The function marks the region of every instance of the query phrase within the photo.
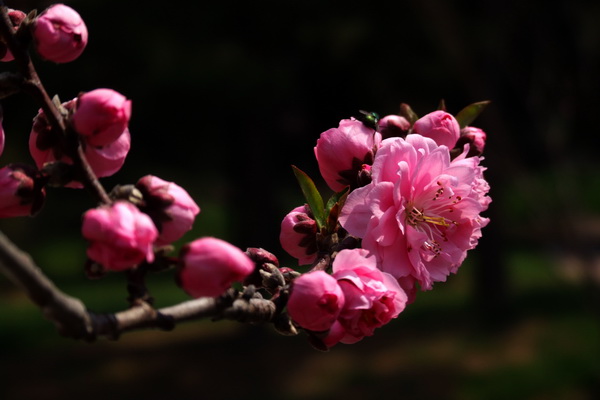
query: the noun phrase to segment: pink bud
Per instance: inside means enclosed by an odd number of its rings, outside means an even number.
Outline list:
[[[410,128],[410,122],[405,118],[401,116],[397,115],[388,115],[379,120],[378,126],[383,138],[396,137],[405,137],[408,132]]]
[[[315,154],[319,165],[319,169],[324,179],[330,188],[335,191],[342,191],[346,186],[357,187],[357,176],[363,164],[373,164],[374,150],[375,152],[381,141],[381,134],[373,129],[366,126],[360,121],[353,119],[341,120],[338,128],[329,129],[321,134],[314,149]]]
[[[157,245],[165,245],[173,242],[179,239],[192,228],[196,216],[201,210],[185,190],[173,182],[168,182],[151,175],[147,175],[139,180],[135,187],[140,190],[143,196],[145,205],[141,208],[144,212],[151,216],[156,225],[159,229],[160,234],[157,240]]]
[[[120,271],[133,268],[144,261],[152,262],[154,259],[153,244],[159,234],[149,216],[141,212],[131,203],[124,201],[117,201],[111,205],[89,210],[83,216],[82,234],[89,242],[87,253],[88,257],[108,270]]]
[[[30,153],[36,164],[40,170],[46,162],[61,161],[69,164],[73,164],[72,159],[65,154],[64,141],[53,132],[43,111],[39,110],[38,114],[35,118],[29,140],[29,147]],[[105,177],[110,176],[117,172],[121,168],[130,149],[131,139],[128,129],[124,129],[126,130],[113,142],[108,145],[101,147],[92,146],[84,142],[84,153],[94,173],[99,177]],[[67,110],[71,110],[75,105],[75,99],[62,104]],[[78,182],[71,182],[68,187],[79,188],[83,186]]]
[[[72,61],[80,56],[87,44],[88,38],[88,32],[85,24],[79,14],[71,8],[62,4],[55,4],[46,9],[43,13],[36,18],[33,29],[33,35],[35,42],[37,51],[42,58],[58,63],[64,63]]]
[[[104,146],[113,142],[124,132],[128,125],[131,113],[131,101],[126,99],[123,95],[111,89],[97,89],[80,95],[77,101],[76,109],[72,116],[71,121],[75,130],[80,134],[85,136],[88,144],[95,146]]]
[[[209,237],[205,237],[196,240],[184,246],[181,250],[180,255],[181,263],[178,275],[180,285],[187,293],[196,298],[205,296],[214,297],[223,293],[235,282],[243,281],[254,270],[255,264],[245,253],[238,248],[220,239]]]
[[[0,156],[3,153],[5,145],[5,133],[2,125],[3,115],[2,110],[0,107]]]
[[[455,147],[463,148],[465,144],[469,143],[469,151],[466,156],[468,157],[478,156],[482,154],[484,150],[487,137],[486,133],[482,129],[475,127],[467,126],[461,130],[461,136],[457,142]]]
[[[94,173],[99,177],[106,177],[114,174],[121,169],[124,163],[131,146],[131,137],[128,129],[126,129],[118,139],[110,144],[102,147],[97,147],[89,145],[85,146],[84,153]]]
[[[335,321],[340,313],[345,301],[343,293],[335,278],[323,271],[316,271],[304,274],[294,280],[291,289],[290,297],[287,304],[288,313],[293,320],[305,329],[315,331],[325,331],[329,329]]]
[[[304,205],[295,208],[285,216],[281,224],[280,241],[282,248],[292,256],[298,259],[299,265],[305,265],[310,264],[315,260],[317,251],[316,237],[317,227],[316,222],[311,216],[308,206]]]
[[[460,135],[460,127],[456,119],[450,114],[441,110],[437,110],[426,115],[416,121],[413,126],[413,132],[432,139],[439,145],[444,145],[451,149],[454,147]]]
[[[14,29],[17,30],[22,22],[25,18],[26,14],[20,10],[8,9],[8,15]],[[6,62],[14,60],[14,57],[4,42],[2,38],[0,38],[0,47],[4,48],[4,53],[5,54],[1,55],[0,61]]]
[[[10,164],[0,170],[0,218],[32,215],[36,213],[41,207],[45,198],[45,189],[36,183],[36,179],[37,172],[34,168],[27,165],[17,164]]]

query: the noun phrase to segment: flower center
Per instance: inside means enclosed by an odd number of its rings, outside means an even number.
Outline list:
[[[424,214],[423,209],[419,209],[413,206],[409,206],[409,210],[406,215],[407,222],[412,226],[416,228],[423,222],[432,224],[440,226],[449,227],[450,225],[444,217],[438,216],[428,216]]]

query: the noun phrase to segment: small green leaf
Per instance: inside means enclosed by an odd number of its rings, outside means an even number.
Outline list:
[[[467,106],[460,111],[456,116],[458,122],[461,129],[471,124],[483,111],[486,107],[492,101],[484,101],[473,103]]]
[[[342,191],[338,192],[331,196],[327,203],[326,209],[327,219],[327,229],[330,233],[334,232],[337,225],[339,214],[342,208],[349,193],[349,187],[345,187]]]
[[[340,202],[340,200],[345,200],[349,191],[349,186],[346,187],[338,192],[333,194],[329,199],[325,208],[326,212],[329,212],[333,207],[336,203]]]
[[[409,105],[405,103],[401,103],[400,106],[400,115],[407,119],[410,122],[411,126],[419,119],[418,115],[415,113]]]
[[[446,104],[445,105],[445,100],[443,99],[441,99],[438,105],[438,110],[447,111]]]
[[[319,228],[325,227],[326,221],[324,205],[323,200],[314,183],[309,176],[298,168],[292,165],[294,173],[300,185],[301,189],[315,219]]]

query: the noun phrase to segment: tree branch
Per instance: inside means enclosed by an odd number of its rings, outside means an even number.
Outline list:
[[[117,338],[123,333],[141,329],[156,328],[164,330],[171,330],[180,322],[209,318],[235,320],[240,322],[261,323],[270,322],[278,315],[274,302],[256,296],[249,298],[243,294],[231,289],[221,296],[214,298],[208,297],[195,299],[160,309],[155,309],[147,302],[139,301],[132,308],[112,314],[98,314],[88,311],[80,300],[64,293],[35,265],[30,256],[15,246],[5,235],[0,232],[0,271],[5,275],[17,286],[24,290],[29,298],[41,309],[45,317],[54,323],[63,336],[91,341],[99,337]]]

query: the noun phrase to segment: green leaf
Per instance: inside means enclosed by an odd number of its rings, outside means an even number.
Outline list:
[[[300,185],[301,189],[314,217],[319,229],[325,227],[326,221],[324,205],[322,197],[318,191],[312,179],[305,173],[295,166],[293,164],[292,166],[294,173]]]
[[[456,116],[458,122],[461,129],[471,124],[483,111],[491,101],[487,100],[489,101],[484,101],[473,103],[467,106],[460,111]]]
[[[342,191],[338,192],[331,196],[327,203],[326,209],[327,219],[327,229],[330,233],[334,232],[337,225],[339,214],[344,204],[349,193],[349,187],[345,187]]]
[[[333,194],[329,199],[325,208],[326,212],[329,212],[336,203],[340,202],[340,200],[345,200],[349,191],[349,186],[346,186],[344,189],[338,192]],[[343,201],[342,204],[343,206]]]
[[[447,111],[446,104],[445,105],[445,100],[443,99],[441,99],[438,105],[438,110]]]
[[[418,115],[415,113],[409,105],[405,103],[401,103],[400,106],[400,115],[407,119],[410,122],[411,126],[419,119]]]

